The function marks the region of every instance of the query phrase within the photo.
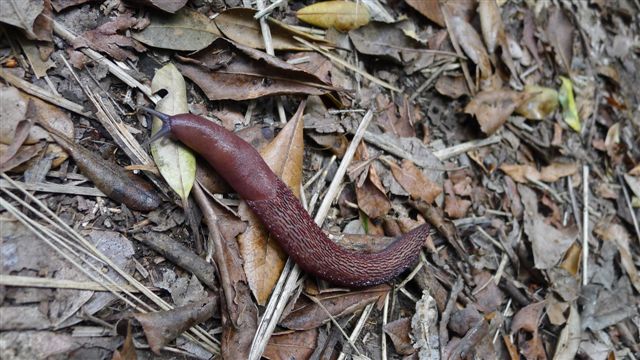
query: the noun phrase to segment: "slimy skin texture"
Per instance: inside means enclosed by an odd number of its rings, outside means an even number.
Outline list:
[[[351,287],[360,287],[378,284],[394,278],[415,262],[429,232],[428,224],[422,225],[403,235],[382,251],[374,253],[364,253],[346,249],[331,241],[315,223],[308,213],[284,182],[275,175],[256,150],[249,144],[224,128],[204,118],[190,114],[182,114],[171,116],[160,114],[149,109],[143,109],[161,118],[164,123],[164,130],[206,159],[211,165],[247,203],[285,252],[305,271],[337,285]]]

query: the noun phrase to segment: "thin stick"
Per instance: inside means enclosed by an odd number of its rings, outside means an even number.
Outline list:
[[[583,227],[582,231],[583,241],[583,280],[582,285],[585,286],[588,284],[588,259],[589,251],[588,246],[589,246],[588,242],[589,214],[588,210],[589,200],[589,168],[587,165],[583,165]]]
[[[267,11],[266,10],[263,0],[256,0],[256,5],[260,13],[262,13],[261,17],[256,17],[259,21],[263,38],[266,53],[273,56],[275,55],[270,28],[267,21],[266,16],[271,10]],[[287,122],[285,113],[281,98],[277,98],[276,101],[280,122],[284,124]]]
[[[389,301],[390,293],[386,293],[385,300],[383,310],[382,329],[381,334],[381,359],[383,360],[387,360],[387,346],[386,335],[384,331],[385,326],[388,324],[389,308]]]
[[[298,281],[301,271],[289,258],[273,292],[262,317],[259,324],[250,349],[249,360],[259,360],[275,327],[281,316],[290,297],[298,285]],[[341,163],[315,216],[314,221],[321,226],[335,197],[336,197],[344,176],[348,167],[353,159],[357,147],[362,140],[367,128],[373,117],[374,111],[370,109],[365,115],[360,123],[355,135],[344,156]]]
[[[352,345],[355,350],[359,353],[359,350],[355,346],[355,342],[359,336],[363,328],[366,321],[369,317],[375,303],[373,303],[366,306],[360,317],[351,334],[348,339],[350,344]],[[343,352],[341,352],[337,359],[340,360],[344,360],[347,355]]]
[[[106,288],[102,283],[91,281],[80,281],[63,279],[49,278],[43,278],[27,276],[10,275],[0,274],[0,285],[6,286],[19,287],[51,288],[60,289],[71,289],[95,291],[121,291],[116,288]],[[130,292],[140,292],[137,289],[129,285],[123,285],[123,288]]]

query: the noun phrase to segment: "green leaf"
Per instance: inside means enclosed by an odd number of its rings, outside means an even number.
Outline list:
[[[559,90],[559,94],[558,99],[561,105],[562,109],[562,113],[564,121],[575,131],[579,133],[581,130],[581,123],[578,114],[577,108],[575,102],[572,83],[570,79],[562,76],[560,78],[562,82],[561,86]]]
[[[185,202],[195,180],[196,168],[195,157],[191,150],[182,144],[168,138],[164,138],[151,143],[151,151],[153,158],[163,177],[171,187]],[[185,81],[181,74],[173,64],[169,63],[157,71],[152,81],[151,88],[154,93],[160,90],[167,90],[167,95],[157,103],[156,109],[161,112],[172,115],[188,112]],[[152,127],[152,135],[161,129],[162,121],[154,117]]]

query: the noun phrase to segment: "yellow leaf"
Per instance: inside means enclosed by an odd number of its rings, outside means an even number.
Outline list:
[[[581,123],[579,118],[574,96],[572,83],[570,79],[562,76],[560,78],[562,82],[559,92],[559,96],[558,99],[562,107],[564,121],[571,127],[574,131],[579,132],[581,131]]]
[[[297,13],[298,19],[312,25],[327,29],[332,27],[342,31],[348,31],[366,25],[370,20],[370,15],[368,9],[363,4],[344,1],[327,1],[317,3],[300,9]]]

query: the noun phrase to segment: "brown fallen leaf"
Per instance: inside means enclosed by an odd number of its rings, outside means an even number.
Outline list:
[[[39,35],[39,21],[42,21],[43,17],[42,16],[45,12],[47,7],[51,8],[49,1],[38,0],[34,1],[19,1],[15,2],[11,1],[0,1],[0,22],[15,26],[24,30],[28,38],[42,40],[51,40],[51,37],[47,38],[41,38],[42,34]]]
[[[481,29],[484,41],[487,46],[487,49],[490,55],[495,56],[498,52],[502,60],[509,70],[513,79],[519,82],[517,75],[516,68],[510,50],[507,37],[502,20],[500,10],[494,0],[489,1],[480,1],[478,5],[478,11],[480,18]]]
[[[231,8],[222,12],[213,20],[220,31],[225,37],[237,43],[256,49],[264,49],[264,42],[259,21],[253,17],[257,11],[249,8]],[[307,50],[292,36],[299,36],[308,40],[328,44],[327,42],[321,39],[312,37],[305,33],[293,30],[285,24],[270,19],[270,27],[272,38],[272,45],[275,50],[281,50],[298,51]]]
[[[72,44],[75,49],[88,47],[109,55],[115,59],[121,61],[128,60],[137,61],[137,56],[131,49],[141,53],[147,50],[144,46],[132,38],[122,34],[124,32],[134,26],[139,21],[130,15],[122,15],[112,21],[106,23],[93,30],[88,31],[75,39]]]
[[[492,275],[486,271],[480,271],[473,276],[476,287],[472,292],[477,300],[476,304],[479,310],[485,313],[490,313],[499,309],[499,307],[504,301],[504,295],[497,285]]]
[[[418,51],[423,48],[422,44],[406,35],[403,29],[403,22],[389,24],[380,22],[372,22],[367,25],[354,30],[349,31],[349,36],[357,51],[363,54],[375,56],[395,61],[397,63],[407,63],[422,54]],[[427,56],[434,56],[431,53]]]
[[[391,322],[383,326],[383,330],[391,339],[395,349],[400,355],[412,355],[417,350],[413,348],[413,343],[410,337],[411,327],[411,318],[401,318]]]
[[[376,302],[387,294],[390,288],[387,284],[381,285],[356,291],[346,292],[337,292],[321,294],[314,298],[315,301],[310,300],[310,296],[303,296],[299,298],[291,312],[285,318],[281,320],[280,325],[293,330],[306,330],[315,328],[325,323],[330,320],[329,315],[336,317],[352,314],[362,309],[368,304]]]
[[[393,134],[399,137],[407,137],[412,138],[416,137],[416,133],[413,124],[416,120],[412,116],[417,113],[414,109],[410,108],[411,105],[407,95],[403,96],[402,101],[397,105],[386,96],[379,94],[376,99],[377,108],[382,110],[378,117],[377,122],[384,132]]]
[[[546,353],[538,332],[540,320],[542,312],[546,304],[545,300],[540,302],[533,303],[519,310],[514,316],[511,325],[511,330],[512,334],[517,334],[521,331],[527,332],[529,339],[525,336],[518,336],[518,347],[523,354],[528,359],[546,359]]]
[[[359,179],[355,185],[355,189],[358,206],[369,218],[375,219],[386,215],[391,208],[391,204],[387,196],[383,186],[375,168],[371,164],[367,164],[369,157],[366,147],[363,141],[358,147],[354,159],[357,159],[351,166],[363,166],[362,171],[358,177]],[[354,179],[353,175],[350,171],[349,177]]]
[[[509,90],[502,89],[496,90],[483,91],[477,94],[467,105],[464,110],[467,113],[475,116],[483,132],[488,135],[495,133],[507,120],[517,107],[525,101],[530,94],[522,93]]]
[[[449,97],[453,99],[457,99],[463,96],[470,96],[469,90],[463,76],[439,76],[436,82],[435,87],[438,92],[443,95]]]
[[[244,264],[244,268],[249,286],[257,301],[261,305],[266,303],[277,281],[286,261],[287,256],[277,243],[266,230],[259,219],[243,201],[238,210],[241,219],[248,222],[248,229],[239,237],[238,241]],[[292,190],[296,196],[300,196],[300,185],[302,174],[302,163],[304,151],[303,130],[303,123],[302,118],[306,102],[303,101],[296,112],[283,129],[261,152],[265,161],[271,168]]]
[[[442,27],[445,27],[445,23],[440,7],[439,1],[412,0],[404,0],[408,5],[433,22]]]
[[[370,15],[367,7],[363,4],[358,2],[344,1],[323,1],[307,6],[297,11],[296,15],[299,20],[325,29],[334,28],[340,31],[348,31],[366,25],[370,19]]]
[[[636,291],[640,291],[640,275],[634,263],[634,256],[630,249],[631,240],[631,236],[624,226],[608,221],[599,223],[594,230],[595,233],[603,239],[614,243],[618,249],[622,265]]]
[[[559,59],[559,63],[564,69],[567,74],[571,74],[571,67],[573,52],[573,35],[574,29],[573,25],[561,7],[555,6],[550,9],[550,13],[546,30],[547,37],[554,49]]]
[[[155,354],[160,355],[161,349],[176,338],[185,331],[197,324],[207,320],[219,312],[218,300],[218,296],[213,296],[195,302],[191,304],[175,308],[171,310],[145,313],[139,313],[132,315],[142,326],[149,346]]]
[[[133,335],[131,323],[128,319],[123,321],[126,325],[124,332],[125,339],[121,349],[115,350],[111,360],[137,360],[136,349],[133,340]],[[119,323],[117,327],[119,334],[123,324]]]
[[[535,267],[538,269],[549,269],[555,267],[560,261],[578,236],[578,231],[576,227],[557,228],[547,223],[545,217],[539,213],[538,206],[538,197],[534,191],[523,185],[518,185],[518,189],[525,209],[523,217],[524,223],[524,229],[531,243]]]
[[[275,333],[271,336],[262,356],[267,359],[272,360],[301,359],[308,359],[315,350],[318,338],[318,329],[309,329],[311,330],[299,331],[290,331],[282,333]]]
[[[444,182],[445,202],[445,212],[452,218],[456,219],[465,217],[468,210],[472,204],[470,200],[463,199],[457,196],[454,191],[452,182],[449,179]]]
[[[344,155],[348,146],[349,141],[344,134],[334,133],[323,134],[313,131],[308,131],[306,135],[316,142],[317,144],[330,151],[335,155],[341,159]]]
[[[437,197],[441,194],[443,190],[441,186],[431,180],[417,167],[411,162],[411,161],[404,159],[401,167],[392,162],[389,163],[393,176],[408,193],[415,199],[424,201],[430,204],[434,202]]]
[[[548,118],[559,106],[558,96],[558,92],[552,88],[548,88],[535,85],[525,85],[524,92],[531,95],[528,100],[524,101],[521,105],[516,108],[515,112],[518,114],[523,116],[528,119],[541,120]]]
[[[492,73],[492,68],[489,56],[480,36],[470,23],[460,16],[452,16],[450,19],[451,30],[462,48],[471,61],[479,67],[482,80],[490,77]]]
[[[563,177],[569,176],[577,173],[578,169],[578,164],[574,163],[564,163],[554,162],[549,165],[542,168],[540,172],[540,180],[547,182],[554,182],[558,180]]]
[[[562,163],[554,162],[549,165],[544,167],[539,171],[533,165],[507,164],[501,164],[499,168],[508,175],[515,181],[521,183],[526,183],[530,181],[536,181],[555,182],[561,178],[575,174],[578,170],[578,165],[575,163]]]
[[[258,98],[264,96],[290,94],[322,95],[338,89],[326,84],[313,74],[306,72],[275,57],[251,48],[219,37],[210,46],[188,57],[177,56],[180,62],[176,64],[182,73],[199,86],[205,93],[210,100],[245,100]]]
[[[0,111],[0,143],[8,145],[14,142],[17,124],[28,117],[33,121],[38,120],[45,121],[51,126],[61,132],[68,137],[74,136],[74,125],[70,117],[67,112],[63,111],[58,107],[45,102],[39,99],[23,93],[13,87],[7,87],[0,84],[0,102],[3,106],[4,111]],[[52,140],[47,131],[39,127],[31,127],[24,144],[34,144],[41,140]],[[27,109],[30,102],[33,104],[33,114],[27,115]]]
[[[99,156],[81,146],[47,124],[46,122],[37,120],[39,125],[46,129],[57,143],[71,156],[82,173],[93,182],[95,186],[111,199],[119,203],[123,203],[128,207],[134,210],[145,211],[150,211],[155,209],[161,204],[161,198],[152,185],[140,177],[127,172],[119,166],[113,163],[106,161]]]

